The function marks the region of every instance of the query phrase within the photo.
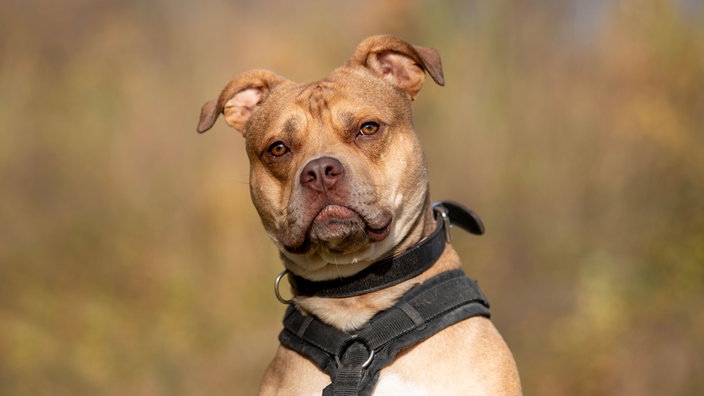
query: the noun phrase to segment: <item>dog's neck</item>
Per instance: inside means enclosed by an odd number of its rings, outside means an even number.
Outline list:
[[[406,293],[413,287],[445,271],[460,268],[459,256],[449,243],[448,243],[439,259],[427,270],[413,278],[386,288],[365,294],[344,298],[310,297],[299,296],[294,299],[296,305],[305,313],[314,315],[326,323],[345,331],[352,332],[358,329],[365,324],[376,314],[391,307]]]
[[[439,207],[436,211],[435,228],[428,236],[406,249],[401,249],[385,258],[374,262],[355,274],[346,277],[340,276],[327,280],[317,281],[289,273],[289,279],[295,296],[309,296],[342,298],[365,294],[395,285],[418,275],[426,270],[436,262],[444,250],[448,234],[449,221],[446,225],[447,216],[443,216]]]
[[[431,205],[427,205],[410,227],[410,231],[390,254],[394,257],[368,264],[369,270],[338,281],[313,282],[294,278],[292,283],[295,287],[298,282],[304,282],[302,289],[294,287],[294,303],[305,313],[313,314],[324,322],[346,331],[354,331],[363,325],[377,313],[390,307],[411,288],[440,273],[460,267],[460,260],[456,252],[449,243],[451,239],[450,226],[451,222],[468,232],[481,236],[484,232],[483,222],[473,211],[460,204],[449,201],[444,201]],[[279,281],[281,276],[277,280],[277,291]]]
[[[426,271],[408,280],[369,293],[343,298],[295,295],[294,302],[302,312],[314,315],[329,324],[345,331],[354,331],[366,323],[377,313],[390,307],[411,288],[419,284],[430,277],[443,271],[435,271],[432,267]],[[409,249],[425,239],[435,231],[435,222],[431,205],[428,201],[425,208],[420,213],[410,230],[398,245],[383,258],[392,256]],[[374,263],[359,263],[360,272]],[[459,258],[453,262],[458,266]],[[447,248],[443,255],[447,254]],[[441,263],[436,262],[435,266]]]

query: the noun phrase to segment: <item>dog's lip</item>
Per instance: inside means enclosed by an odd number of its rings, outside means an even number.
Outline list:
[[[345,206],[334,204],[330,204],[323,207],[319,213],[314,218],[312,223],[324,221],[330,218],[342,219],[353,218],[359,218],[365,223],[365,231],[370,239],[373,241],[380,241],[386,238],[390,232],[391,217],[380,227],[376,228],[369,224],[362,215],[353,209]]]
[[[349,218],[362,217],[353,210],[347,207],[339,205],[331,204],[323,207],[317,215],[313,219],[312,223],[321,222],[326,220],[330,218],[342,219]]]
[[[371,242],[379,242],[385,240],[390,233],[392,221],[392,216],[388,216],[385,223],[380,227],[374,227],[367,222],[364,217],[355,210],[346,206],[335,204],[326,204],[317,214],[310,223],[309,227],[318,222],[322,222],[331,219],[350,219],[359,218],[365,225],[365,233]],[[294,254],[304,254],[311,249],[311,242],[309,237],[306,237],[299,246],[284,246],[285,250]],[[310,232],[310,228],[306,233]]]
[[[391,219],[389,219],[387,223],[383,226],[379,228],[373,228],[367,225],[366,232],[369,238],[373,241],[379,242],[384,240],[390,234],[391,224]]]

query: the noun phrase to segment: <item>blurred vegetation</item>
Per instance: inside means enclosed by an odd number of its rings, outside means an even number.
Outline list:
[[[515,353],[527,395],[704,395],[704,297],[704,6],[696,1],[301,1],[66,1],[8,0],[0,3],[0,277],[0,395],[137,395],[252,394],[275,348],[283,307],[275,301],[270,285],[281,266],[248,198],[248,169],[241,137],[221,124],[203,137],[194,132],[199,110],[234,74],[262,66],[299,81],[315,80],[346,60],[359,40],[371,34],[392,33],[441,51],[448,86],[441,88],[428,83],[415,102],[416,126],[427,150],[433,198],[462,200],[483,215],[489,233],[480,239],[457,234],[455,241],[471,276],[478,278],[493,303],[494,320]]]

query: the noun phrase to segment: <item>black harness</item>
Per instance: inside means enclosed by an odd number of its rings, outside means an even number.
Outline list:
[[[489,304],[474,280],[467,278],[462,270],[453,270],[436,276],[411,289],[392,307],[374,316],[371,320],[355,333],[349,333],[326,324],[314,316],[302,314],[294,304],[289,305],[284,318],[284,328],[278,337],[282,345],[308,358],[331,377],[332,383],[323,390],[323,396],[370,395],[379,379],[380,370],[391,363],[399,352],[415,345],[453,324],[474,316],[490,317]],[[295,295],[336,297],[348,297],[387,287],[420,274],[437,260],[444,250],[445,242],[450,240],[450,220],[472,233],[481,234],[485,230],[477,215],[461,206],[450,202],[442,202],[434,205],[438,224],[435,231],[418,245],[399,255],[375,264],[355,276],[334,281],[314,282],[295,276],[289,276]]]

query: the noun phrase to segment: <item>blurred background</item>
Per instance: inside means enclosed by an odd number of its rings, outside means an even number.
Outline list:
[[[0,395],[252,395],[275,349],[284,307],[275,300],[271,285],[281,266],[249,199],[247,162],[242,137],[221,122],[203,136],[194,132],[201,104],[216,97],[228,79],[251,68],[268,68],[297,81],[313,81],[347,60],[358,42],[372,34],[390,33],[441,51],[447,84],[438,88],[429,79],[414,103],[416,129],[426,148],[433,199],[456,199],[478,211],[489,231],[479,239],[455,231],[455,242],[469,275],[478,279],[493,303],[493,319],[515,354],[526,395],[704,395],[704,61],[704,4],[698,0],[501,1],[181,1],[3,0],[0,9]]]

